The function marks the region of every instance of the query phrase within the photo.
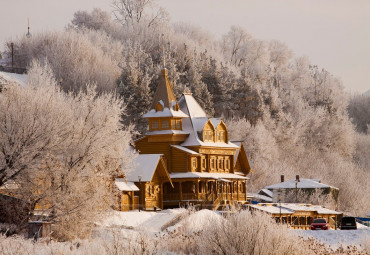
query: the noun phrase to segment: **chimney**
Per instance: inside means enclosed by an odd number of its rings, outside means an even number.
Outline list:
[[[285,179],[284,175],[281,175],[281,182],[284,182],[285,180]]]
[[[296,175],[296,178],[297,182],[300,182],[299,175]]]

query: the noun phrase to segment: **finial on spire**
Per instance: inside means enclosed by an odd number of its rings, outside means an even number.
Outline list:
[[[29,16],[28,19],[28,31],[26,35],[29,39],[31,36],[30,29],[30,25]]]
[[[165,49],[164,38],[164,34],[162,33],[161,37],[162,35],[162,49],[163,63],[163,68],[167,67],[166,66],[165,57]]]

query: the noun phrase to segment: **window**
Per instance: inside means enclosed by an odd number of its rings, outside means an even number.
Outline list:
[[[219,170],[223,170],[224,168],[224,161],[223,157],[219,157],[218,160],[218,168]]]
[[[151,127],[153,128],[151,129],[158,129],[159,127],[159,121],[152,121]]]
[[[176,129],[182,130],[181,129],[181,120],[176,120]]]
[[[206,158],[204,157],[202,157],[201,166],[203,171],[206,167]]]
[[[215,133],[217,134],[216,137],[216,139],[217,137],[216,142],[220,141],[220,132]]]
[[[227,158],[225,160],[225,169],[228,170],[230,169],[230,160],[231,159]]]
[[[225,132],[221,131],[218,133],[220,134],[219,137],[221,142],[225,141],[224,140],[224,133]]]
[[[195,169],[197,168],[197,159],[196,158],[192,158],[192,168]]]
[[[215,170],[216,166],[215,168],[215,158],[213,157],[211,157],[211,170]]]
[[[168,129],[169,127],[169,121],[168,120],[164,120],[160,123],[162,124],[162,129]]]
[[[212,131],[206,130],[204,132],[204,141],[212,141]]]

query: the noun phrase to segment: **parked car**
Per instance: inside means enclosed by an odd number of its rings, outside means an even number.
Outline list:
[[[318,219],[314,219],[310,226],[310,229],[313,230],[328,230],[330,229],[330,225],[329,224],[326,220],[327,219],[320,218],[316,218]]]
[[[342,217],[340,227],[341,230],[356,229],[357,229],[357,225],[355,217],[345,216],[346,217]]]

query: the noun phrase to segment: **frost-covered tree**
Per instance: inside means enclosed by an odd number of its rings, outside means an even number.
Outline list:
[[[36,59],[40,62],[48,63],[52,69],[56,78],[65,91],[77,91],[87,83],[96,85],[99,92],[115,90],[116,80],[119,76],[119,69],[118,65],[121,60],[121,54],[123,47],[121,43],[112,39],[104,32],[91,30],[80,32],[70,30],[62,33],[50,32],[46,32],[32,35],[32,38],[22,37],[19,41],[15,42],[15,65],[19,67],[26,67],[30,65],[32,59]]]
[[[166,10],[162,8],[157,6],[154,0],[116,0],[113,2],[114,8],[113,12],[117,20],[123,24],[123,25],[134,26],[141,23],[145,23],[145,25],[149,27],[157,25],[167,19],[167,15]]]
[[[348,108],[348,113],[358,132],[366,133],[370,131],[368,127],[369,127],[370,123],[370,96],[364,95],[353,95],[350,100]]]
[[[88,234],[93,220],[99,211],[110,206],[112,194],[109,188],[109,182],[112,177],[121,175],[130,168],[131,161],[133,156],[129,144],[131,134],[129,128],[124,128],[119,121],[124,109],[121,101],[111,94],[98,95],[94,87],[88,86],[85,92],[81,91],[75,95],[71,93],[67,94],[60,90],[59,86],[48,67],[43,67],[34,62],[29,74],[29,81],[26,87],[21,87],[11,83],[0,95],[1,110],[0,115],[0,183],[15,181],[18,185],[17,194],[28,202],[33,210],[37,205],[46,211],[49,215],[49,219],[56,223],[56,234],[58,238],[67,239]]]

